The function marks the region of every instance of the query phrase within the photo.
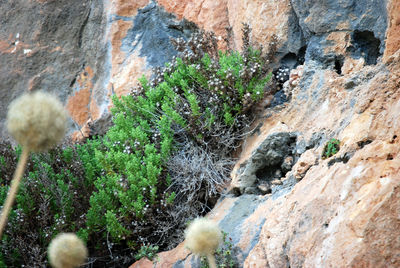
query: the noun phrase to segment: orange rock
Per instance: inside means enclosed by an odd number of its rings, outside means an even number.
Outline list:
[[[131,1],[117,0],[113,0],[112,3],[112,11],[113,13],[118,15],[119,16],[126,16],[131,17],[129,16],[134,16],[137,14],[137,10],[146,6],[150,1],[148,0],[139,0]]]
[[[128,94],[132,88],[136,86],[138,82],[138,78],[142,77],[142,75],[150,76],[150,70],[146,68],[146,59],[139,56],[140,47],[137,48],[135,52],[128,56],[121,50],[122,42],[123,38],[125,38],[128,31],[133,25],[133,23],[129,21],[117,20],[111,25],[110,36],[112,49],[111,54],[111,66],[112,64],[110,86],[112,88],[112,92],[119,96]]]
[[[340,31],[336,31],[331,33],[325,38],[328,42],[333,45],[327,46],[325,47],[324,54],[333,53],[336,55],[345,55],[347,54],[346,50],[351,44],[351,39],[350,32],[346,31],[342,32]]]
[[[142,258],[142,259],[136,262],[128,268],[152,268],[153,266],[153,262],[149,260],[146,258]]]
[[[302,179],[311,166],[315,165],[317,162],[317,157],[316,153],[311,150],[308,150],[302,154],[300,158],[297,162],[293,167],[293,174],[295,178],[299,180]]]
[[[324,133],[327,140],[332,136],[341,140],[341,148],[338,155],[324,160],[319,158],[324,142],[320,142],[318,147],[305,151],[284,180],[284,186],[292,176],[304,177],[289,192],[279,195],[256,196],[251,202],[260,202],[252,211],[248,203],[241,205],[248,209],[245,216],[240,217],[235,210],[247,196],[225,198],[220,204],[211,211],[210,215],[217,215],[222,229],[229,223],[235,226],[234,233],[241,236],[235,240],[235,246],[240,248],[240,252],[248,252],[240,262],[245,267],[400,267],[400,223],[399,219],[400,203],[400,125],[400,51],[391,56],[386,65],[379,63],[375,66],[365,66],[340,75],[331,70],[314,70],[307,73],[309,66],[305,65],[302,79],[309,79],[307,86],[295,91],[289,104],[280,109],[266,111],[271,115],[264,119],[259,119],[262,123],[259,133],[248,138],[234,170],[239,168],[266,137],[272,133],[283,131],[297,131],[303,140],[308,140],[316,133]],[[157,267],[171,267],[180,259],[185,267],[191,267],[187,251],[181,245],[171,251],[160,254],[162,260],[153,265]],[[349,90],[344,89],[343,84],[349,79],[357,76],[359,85]],[[348,161],[340,160],[347,152],[350,156]],[[330,162],[336,157],[336,161]]]
[[[80,90],[75,93],[75,95],[69,97],[68,100],[66,108],[67,108],[71,117],[78,125],[82,125],[83,124],[88,120],[89,116],[89,111],[88,107],[90,100],[90,90],[89,88],[85,88],[81,90]]]
[[[393,1],[390,1],[388,10],[389,16],[389,23],[387,33],[386,44],[386,48],[384,53],[383,60],[385,61],[392,55],[397,51],[400,49],[400,1],[396,0],[391,0]]]
[[[344,63],[341,69],[342,74],[349,74],[353,72],[361,70],[364,65],[365,65],[365,61],[363,57],[361,57],[358,59],[354,59],[350,57],[346,57],[344,61]]]
[[[90,118],[83,126],[79,131],[74,131],[71,135],[71,137],[72,141],[76,142],[80,142],[84,140],[89,137],[91,133],[90,124],[92,121]]]
[[[227,0],[227,5],[229,17],[229,25],[233,28],[234,36],[234,44],[237,49],[241,48],[242,42],[242,23],[249,23],[252,29],[252,41],[256,44],[262,45],[267,48],[270,42],[271,42],[272,34],[275,34],[282,44],[288,39],[287,35],[289,26],[289,15],[291,11],[290,0],[274,1],[262,1],[258,0],[252,1],[245,1]]]
[[[158,4],[164,7],[166,11],[172,13],[176,15],[178,19],[184,18],[188,20],[193,22],[201,28],[207,31],[212,31],[218,36],[226,36],[226,32],[225,28],[229,26],[228,15],[227,0],[216,1],[214,0],[187,0],[183,1],[165,0],[157,0]]]
[[[100,109],[96,103],[96,101],[92,99],[92,95],[95,94],[93,90],[93,82],[94,72],[88,65],[82,72],[79,76],[76,82],[78,88],[74,95],[70,96],[67,101],[66,107],[71,117],[78,125],[82,127],[88,120],[95,120],[99,118],[100,114]]]

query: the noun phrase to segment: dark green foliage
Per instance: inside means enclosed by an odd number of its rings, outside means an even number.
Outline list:
[[[17,196],[15,205],[10,215],[0,246],[2,254],[0,261],[12,267],[19,267],[23,264],[31,267],[42,266],[47,263],[47,258],[44,253],[51,239],[60,232],[76,232],[85,226],[85,215],[89,205],[88,201],[93,189],[92,183],[85,183],[86,178],[83,167],[79,160],[79,150],[75,145],[65,149],[57,148],[47,153],[31,154],[27,169]],[[2,144],[2,156],[11,167],[15,165],[20,149],[14,150],[7,144]],[[4,202],[9,186],[11,176],[13,171],[2,172],[0,191],[0,203]]]
[[[156,259],[157,257],[157,253],[159,249],[159,247],[150,245],[149,246],[143,245],[135,256],[136,259],[138,260],[144,257],[152,261]]]
[[[113,99],[113,125],[104,136],[91,139],[80,145],[68,145],[45,154],[36,154],[32,156],[1,244],[0,260],[11,266],[27,265],[31,267],[47,264],[45,251],[51,238],[60,232],[75,232],[87,242],[94,264],[108,266],[117,265],[128,266],[139,256],[153,257],[157,250],[172,248],[182,237],[182,231],[187,220],[208,211],[218,197],[218,191],[227,179],[233,162],[229,155],[239,144],[253,119],[251,111],[252,105],[263,97],[266,84],[270,76],[259,51],[251,48],[247,40],[242,52],[218,52],[215,38],[212,34],[201,32],[187,41],[175,40],[175,44],[182,53],[181,58],[176,58],[162,69],[158,69],[151,81],[141,78],[141,85],[128,96]],[[0,149],[0,203],[4,201],[20,150],[14,151],[8,144],[1,144]],[[229,246],[222,255],[228,258]]]
[[[340,141],[337,139],[332,139],[328,141],[324,148],[323,153],[323,158],[328,158],[334,155],[339,151],[340,147]]]
[[[174,60],[162,70],[158,70],[155,78],[150,83],[146,78],[141,78],[141,86],[128,96],[113,99],[114,106],[112,110],[114,126],[109,130],[98,147],[94,149],[94,159],[102,168],[94,184],[97,189],[90,198],[90,208],[87,215],[87,223],[91,233],[104,230],[102,239],[109,237],[120,244],[122,240],[154,242],[148,232],[154,233],[163,219],[155,219],[155,214],[162,215],[161,211],[170,203],[175,193],[166,190],[169,186],[166,166],[171,155],[182,147],[182,142],[192,141],[210,152],[215,152],[221,157],[226,157],[240,140],[238,136],[251,120],[247,112],[252,104],[263,97],[265,84],[270,78],[263,71],[260,52],[251,48],[247,48],[246,57],[236,52],[207,53],[203,50],[183,56]],[[138,227],[138,223],[145,224],[145,231]],[[131,250],[138,249],[137,245],[131,243]],[[208,44],[213,42],[213,36],[209,36]],[[198,35],[193,42],[198,38],[206,38]],[[176,187],[168,188],[182,191]],[[196,41],[202,44],[206,41]]]

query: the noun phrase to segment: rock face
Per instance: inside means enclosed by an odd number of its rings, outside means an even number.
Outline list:
[[[400,115],[400,53],[397,39],[398,1],[389,1],[388,6],[373,1],[343,1],[339,4],[328,1],[291,1],[298,25],[301,29],[300,45],[305,47],[304,63],[299,62],[296,50],[293,59],[300,65],[290,73],[288,82],[284,85],[286,94],[290,96],[288,102],[265,110],[256,124],[257,128],[243,145],[241,156],[232,172],[232,183],[214,209],[208,214],[232,239],[234,255],[239,267],[398,267],[400,263],[400,217],[400,156],[400,124],[398,119]],[[172,250],[160,253],[158,261],[154,263],[141,261],[131,267],[200,267],[200,261],[181,245]],[[328,158],[322,157],[325,144],[333,138],[340,140],[340,151]],[[263,4],[256,1],[242,1],[240,5],[258,5],[260,11]],[[295,137],[287,142],[280,142],[286,137]],[[266,183],[269,188],[268,193],[262,191]],[[285,20],[289,21],[291,13],[287,11]],[[283,60],[291,57],[282,56],[280,64]],[[288,172],[282,172],[284,165]]]
[[[1,136],[6,136],[3,119],[4,120],[8,103],[24,91],[43,90],[57,94],[65,103],[70,96],[75,104],[70,106],[73,113],[73,118],[78,124],[83,121],[92,113],[94,117],[98,116],[100,103],[104,96],[103,92],[97,93],[95,88],[91,85],[94,74],[101,80],[105,71],[99,60],[106,52],[103,42],[105,18],[102,1],[2,1],[0,11],[0,59],[1,63],[0,70],[0,94],[1,98],[0,113],[1,120],[0,124]]]
[[[283,185],[273,185],[271,194],[263,195],[258,194],[234,196],[228,195],[220,201],[208,216],[218,222],[221,228],[229,234],[235,247],[235,255],[241,267],[398,267],[400,263],[399,219],[400,203],[400,141],[398,137],[400,126],[397,119],[400,115],[400,51],[390,58],[388,65],[366,66],[362,70],[341,76],[331,70],[309,65],[310,70],[301,77],[301,88],[292,96],[292,100],[280,109],[265,111],[272,114],[264,122],[259,134],[255,134],[249,139],[233,172],[232,187],[251,187],[255,181],[239,170],[254,158],[275,135],[282,135],[282,130],[287,128],[287,135],[296,128],[297,139],[294,151],[300,155],[296,164],[282,179]],[[160,253],[158,262],[143,267],[199,267],[199,261],[181,245],[172,251]],[[330,158],[322,159],[322,151],[325,144],[333,136],[341,141],[339,152]],[[349,89],[345,87],[348,79],[356,78],[359,84]],[[298,168],[306,165],[305,169]],[[282,120],[286,126],[282,127]]]
[[[180,37],[187,38],[196,27],[193,23],[178,19],[174,15],[167,12],[155,2],[147,0],[135,1],[124,1],[120,0],[108,1],[95,0],[75,1],[6,1],[1,3],[0,16],[0,59],[2,63],[0,67],[0,96],[2,104],[0,108],[0,117],[5,118],[8,103],[24,91],[43,90],[54,93],[64,102],[71,116],[70,132],[81,129],[72,134],[72,138],[79,139],[90,134],[90,124],[108,113],[111,95],[115,94],[119,96],[126,94],[135,86],[142,75],[150,75],[151,68],[161,66],[177,54],[169,39]],[[7,137],[3,119],[0,121],[1,137]]]
[[[322,0],[249,0],[239,1],[229,0],[139,1],[63,0],[57,1],[34,0],[30,1],[1,1],[0,16],[0,117],[5,118],[8,103],[24,91],[44,90],[54,93],[63,100],[71,116],[71,132],[76,140],[94,133],[104,133],[109,125],[108,110],[111,96],[127,94],[136,84],[140,75],[150,76],[151,67],[161,66],[177,53],[169,43],[169,37],[188,37],[196,27],[214,31],[219,36],[226,37],[225,27],[232,27],[232,44],[240,49],[242,21],[251,24],[253,43],[267,47],[276,35],[277,49],[274,71],[287,70],[287,81],[282,81],[284,91],[279,92],[282,101],[272,103],[271,108],[263,110],[256,125],[260,126],[243,144],[240,158],[232,171],[232,183],[208,216],[217,222],[232,240],[234,257],[241,267],[400,267],[400,120],[400,38],[400,0],[354,0],[332,1]],[[131,267],[200,267],[200,261],[181,245],[171,251],[160,253],[157,263],[142,260]],[[340,140],[340,152],[326,159],[322,157],[323,148],[332,137]],[[4,122],[0,119],[1,137],[7,137]]]
[[[232,189],[233,192],[242,194],[250,191],[254,192],[253,188],[257,182],[263,182],[272,181],[273,178],[280,179],[283,172],[285,173],[291,169],[291,165],[286,163],[285,160],[293,154],[294,144],[296,140],[296,136],[294,133],[282,132],[278,132],[270,135],[264,140],[246,161],[242,163],[236,172],[239,179],[237,183],[237,187]]]

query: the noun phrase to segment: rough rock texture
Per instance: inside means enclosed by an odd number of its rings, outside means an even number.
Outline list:
[[[104,73],[104,69],[100,59],[106,50],[103,42],[105,17],[103,15],[103,6],[102,1],[80,0],[64,1],[1,1],[0,16],[0,97],[2,105],[0,105],[0,122],[1,136],[6,136],[3,119],[5,115],[8,103],[23,92],[29,90],[43,90],[54,93],[66,103],[70,96],[79,102],[71,107],[74,111],[72,118],[79,123],[89,114],[98,115],[99,105],[104,96],[103,92],[95,93],[97,89],[89,87],[94,74],[100,81]],[[81,112],[75,111],[76,106],[84,107]],[[85,103],[83,105],[81,97]]]
[[[115,0],[111,1],[92,0],[78,1],[1,1],[0,16],[0,59],[2,63],[0,67],[0,118],[5,118],[8,103],[23,92],[29,90],[43,90],[54,93],[64,102],[71,116],[70,131],[77,130],[71,135],[76,140],[90,135],[90,125],[108,113],[112,94],[120,96],[128,93],[138,83],[138,79],[143,75],[149,76],[151,68],[162,65],[177,54],[170,42],[170,37],[188,37],[197,26],[185,20],[180,20],[160,7],[154,2],[148,0],[134,1]],[[7,137],[3,119],[0,121],[1,137]]]
[[[390,0],[388,12],[389,10],[389,22],[387,34],[386,45],[386,49],[384,53],[384,59],[386,59],[392,55],[394,53],[400,48],[400,1],[391,1]]]
[[[268,181],[273,179],[276,175],[277,172],[278,174],[277,180],[281,178],[281,172],[289,171],[291,169],[291,165],[285,167],[285,158],[286,158],[293,154],[293,143],[295,143],[296,135],[292,133],[283,132],[270,134],[265,140],[264,140],[246,161],[242,163],[236,172],[239,179],[237,183],[238,185],[233,191],[243,194],[247,188],[254,186],[257,181]],[[268,172],[264,172],[265,169]]]
[[[400,23],[400,0],[356,0],[331,1],[325,0],[275,0],[167,1],[85,0],[33,1],[0,1],[0,110],[0,118],[5,118],[7,104],[25,90],[44,90],[52,92],[62,98],[71,115],[75,139],[106,131],[109,121],[106,115],[112,94],[121,95],[130,91],[142,74],[149,76],[151,67],[159,66],[176,54],[169,42],[170,37],[188,37],[195,27],[190,21],[221,36],[225,36],[225,27],[232,27],[234,47],[241,48],[241,22],[248,22],[252,27],[252,41],[267,48],[274,33],[278,38],[277,67],[288,66],[291,71],[284,89],[289,101],[264,111],[256,125],[262,124],[258,131],[248,137],[243,146],[240,158],[232,172],[231,186],[208,216],[219,223],[232,239],[235,257],[242,267],[400,267],[400,176],[400,71],[399,31]],[[141,260],[132,267],[199,267],[199,260],[181,245],[171,251],[160,253],[158,263]],[[326,141],[334,137],[341,141],[340,152],[326,160],[321,157]],[[295,142],[289,138],[289,144],[271,137],[292,137],[296,136]],[[278,155],[274,164],[256,162],[276,159],[268,153]],[[5,137],[4,121],[0,121],[1,136]]]
[[[313,9],[299,13],[299,22],[302,28],[313,29],[304,35],[307,46],[304,64],[291,71],[285,90],[290,96],[289,102],[265,110],[256,126],[263,125],[249,137],[243,145],[240,158],[232,172],[232,181],[229,190],[208,215],[232,238],[235,255],[241,267],[398,267],[400,263],[400,176],[400,122],[400,54],[395,21],[398,14],[392,10],[398,7],[398,1],[391,1],[387,7],[390,18],[386,19],[386,9],[373,8],[373,1],[367,1],[361,6],[355,1],[344,1],[349,12],[328,1],[320,4],[330,7],[337,18],[343,22],[332,23],[330,15],[318,17]],[[266,152],[259,158],[267,159],[267,151],[263,145],[271,143],[271,136],[296,133],[297,140],[291,143],[291,170],[285,174],[281,173],[280,183],[271,183],[269,195],[254,190],[261,178],[276,170],[274,165],[257,165],[254,157],[260,151]],[[153,263],[147,262],[145,267],[200,267],[200,262],[182,244],[173,250],[159,254],[159,262]],[[340,151],[327,159],[321,158],[326,142],[333,138],[340,139]],[[315,1],[291,1],[299,7],[307,2],[315,10],[326,11]],[[350,16],[353,11],[361,12],[354,19]],[[285,149],[284,143],[271,145]],[[279,165],[283,165],[282,159],[285,154],[281,153]],[[386,20],[390,22],[386,35]],[[252,173],[244,172],[253,168]]]
[[[387,13],[386,1],[374,0],[348,0],[340,1],[318,0],[292,0],[291,2],[299,20],[300,25],[306,38],[316,35],[320,35],[337,31],[372,31],[382,42],[385,38],[387,23],[386,15]]]
[[[156,0],[162,6],[169,12],[175,14],[180,19],[184,18],[195,23],[197,25],[207,31],[213,31],[216,35],[221,36],[225,36],[226,32],[225,28],[229,26],[227,4],[227,0],[216,1],[214,0],[190,0],[186,1]]]
[[[249,23],[252,29],[252,44],[268,47],[274,34],[277,38],[278,46],[277,61],[292,68],[304,61],[304,52],[307,47],[308,57],[315,60],[322,61],[327,65],[343,65],[343,59],[349,55],[359,58],[363,56],[368,64],[375,64],[378,57],[382,55],[385,47],[384,43],[388,21],[387,17],[388,13],[391,17],[390,22],[392,26],[388,34],[394,44],[389,44],[390,50],[395,50],[398,36],[398,4],[392,0],[387,10],[386,1],[370,0],[356,1],[352,0],[340,1],[322,1],[316,0],[308,1],[302,0],[286,1],[260,1],[256,0],[236,1],[232,0],[216,1],[203,0],[199,1],[188,0],[184,1],[172,1],[158,0],[159,4],[165,7],[167,11],[174,13],[180,18],[185,18],[196,23],[201,28],[214,31],[218,35],[226,37],[225,28],[231,27],[233,35],[232,41],[235,48],[240,49],[241,45],[241,31],[243,22]]]
[[[249,23],[252,29],[252,40],[254,44],[268,47],[274,33],[278,37],[279,43],[279,52],[278,56],[283,56],[289,53],[293,53],[297,54],[303,45],[303,36],[294,13],[288,0],[280,1],[270,1],[248,0],[244,1],[228,0],[215,1],[211,0],[192,0],[182,1],[156,0],[160,5],[164,6],[167,11],[175,14],[180,18],[184,18],[195,23],[201,28],[206,30],[215,32],[218,36],[227,37],[227,33],[226,28],[231,26],[233,35],[231,41],[234,49],[240,49],[242,44],[242,23]],[[220,42],[221,48],[225,48],[224,43]]]
[[[295,151],[299,156],[298,162],[281,180],[283,185],[273,185],[271,195],[243,195],[236,197],[229,195],[222,199],[208,216],[217,221],[222,229],[228,233],[234,243],[236,255],[241,267],[398,267],[400,263],[400,216],[400,140],[398,136],[400,132],[400,90],[400,50],[389,60],[389,65],[366,66],[362,70],[341,76],[331,69],[324,69],[312,62],[306,64],[305,71],[290,103],[265,111],[269,116],[264,121],[259,133],[250,137],[233,172],[232,187],[243,187],[243,181],[249,178],[237,171],[245,164],[274,136],[286,129],[288,134],[296,129],[297,137]],[[199,267],[199,261],[181,246],[169,252],[161,253],[159,261],[150,267]],[[331,138],[338,138],[341,142],[340,152],[326,160],[321,157],[324,144]],[[358,83],[350,88],[344,87],[350,78]],[[298,168],[297,164],[308,167],[302,170]],[[255,181],[250,179],[246,188]]]
[[[277,36],[279,41],[279,49],[278,51],[281,56],[291,53],[297,54],[303,45],[303,34],[298,24],[298,21],[294,12],[291,6],[291,1],[287,0],[279,1],[242,1],[228,0],[229,24],[232,28],[234,33],[234,41],[236,48],[241,48],[241,31],[243,22],[249,23],[252,28],[252,41],[256,44],[267,47],[271,40],[273,34]]]
[[[113,1],[116,5],[115,10],[115,14],[110,14],[111,24],[111,32],[110,30],[112,48],[111,55],[111,83],[113,91],[118,95],[122,95],[128,93],[137,83],[139,78],[144,74],[149,74],[150,69],[157,66],[163,66],[165,62],[169,60],[177,54],[170,42],[170,38],[174,38],[181,37],[188,38],[196,26],[184,20],[177,20],[174,15],[168,13],[154,2],[144,1],[136,13],[128,14],[124,16],[117,14],[124,14],[128,13],[120,8],[126,8],[122,1]]]

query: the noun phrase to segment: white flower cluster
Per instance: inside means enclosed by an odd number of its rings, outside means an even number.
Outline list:
[[[289,79],[290,69],[287,67],[280,67],[277,71],[275,77],[278,82],[283,83]]]

